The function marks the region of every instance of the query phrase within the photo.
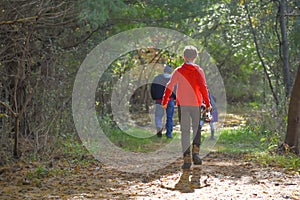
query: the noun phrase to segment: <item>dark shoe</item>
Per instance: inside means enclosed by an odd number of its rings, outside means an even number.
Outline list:
[[[192,158],[193,156],[193,163],[196,165],[202,165],[202,160],[199,154],[195,153],[194,155],[194,152]]]
[[[185,154],[183,160],[184,158],[184,162],[182,166],[182,169],[190,169],[191,165],[191,158],[190,154],[186,154],[186,156]]]
[[[195,145],[193,145],[193,152],[192,156],[193,162],[195,165],[201,165],[202,163],[202,161],[199,154],[199,146]]]
[[[162,128],[161,130],[157,132],[157,137],[162,137]]]

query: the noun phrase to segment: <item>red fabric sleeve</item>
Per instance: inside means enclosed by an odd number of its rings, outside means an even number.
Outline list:
[[[208,93],[206,82],[204,71],[201,69],[199,70],[200,78],[199,82],[200,84],[200,89],[204,102],[205,103],[206,107],[210,107],[211,106]]]

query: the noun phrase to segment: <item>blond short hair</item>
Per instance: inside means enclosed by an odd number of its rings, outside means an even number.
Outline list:
[[[191,46],[186,46],[184,49],[183,55],[186,60],[189,61],[194,61],[196,58],[198,54],[198,51],[196,47],[189,45]]]

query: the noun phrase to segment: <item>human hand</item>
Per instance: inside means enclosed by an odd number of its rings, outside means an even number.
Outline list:
[[[166,109],[167,108],[167,104],[161,106],[163,107],[161,108]]]
[[[212,106],[208,106],[210,107],[206,107],[206,111],[209,112],[212,110]]]

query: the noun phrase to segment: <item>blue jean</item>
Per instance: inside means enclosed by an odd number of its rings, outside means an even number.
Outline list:
[[[174,100],[169,100],[166,110],[166,126],[165,124],[166,132],[166,136],[168,137],[172,137],[173,125],[174,107]],[[162,119],[164,115],[164,110],[161,105],[162,104],[156,103],[155,110],[155,122],[157,130],[158,131],[159,131],[163,128]]]

